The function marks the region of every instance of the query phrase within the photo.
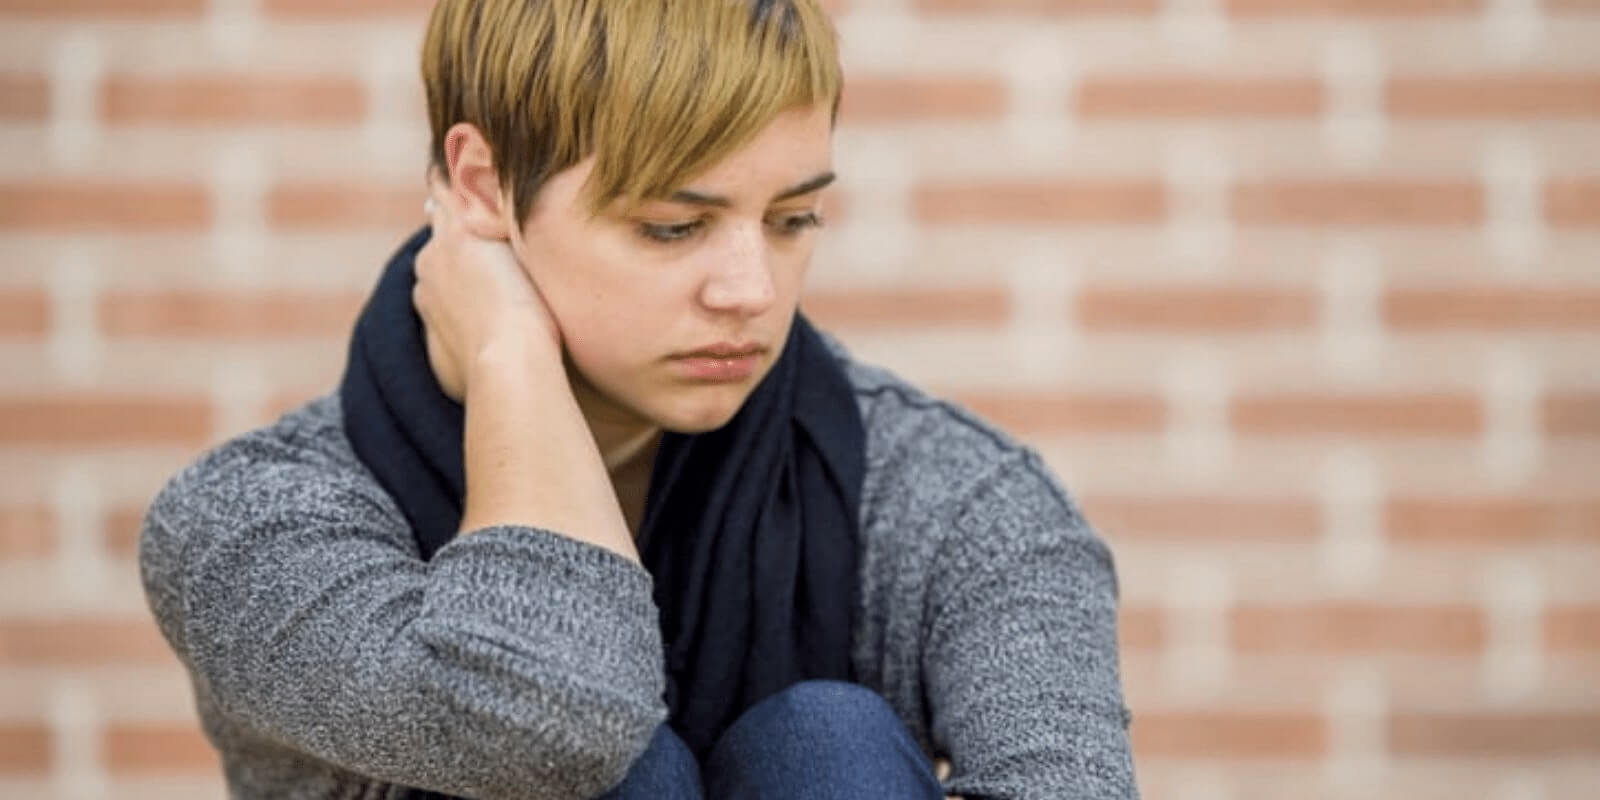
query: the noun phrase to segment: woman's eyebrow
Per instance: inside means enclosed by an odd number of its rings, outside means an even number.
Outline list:
[[[734,205],[729,198],[685,189],[676,191],[668,197],[668,201],[690,205],[727,208]],[[837,176],[832,172],[826,172],[784,190],[772,198],[771,202],[777,202],[819,191],[833,182]]]

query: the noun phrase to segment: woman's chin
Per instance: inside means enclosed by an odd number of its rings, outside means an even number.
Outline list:
[[[678,402],[655,409],[655,413],[651,415],[664,430],[687,435],[704,433],[720,429],[729,423],[738,412],[749,395],[745,392],[709,391],[691,392],[704,396],[680,398]]]

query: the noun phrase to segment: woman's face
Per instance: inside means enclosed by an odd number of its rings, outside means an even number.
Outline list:
[[[824,106],[783,112],[751,142],[665,198],[629,210],[618,203],[593,216],[580,193],[593,167],[592,158],[558,174],[545,184],[514,248],[562,331],[575,391],[588,414],[616,424],[645,423],[681,433],[712,431],[729,421],[782,352],[816,241],[821,189],[831,178],[831,108]]]

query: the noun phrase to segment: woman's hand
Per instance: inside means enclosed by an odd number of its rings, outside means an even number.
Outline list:
[[[429,357],[445,394],[463,403],[469,390],[469,378],[477,361],[491,354],[550,359],[558,368],[561,360],[561,334],[552,314],[507,242],[480,238],[460,224],[459,201],[436,170],[429,170],[431,238],[416,256],[416,280],[412,300],[424,323]]]

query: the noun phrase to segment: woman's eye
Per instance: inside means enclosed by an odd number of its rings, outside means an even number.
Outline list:
[[[673,224],[639,223],[639,233],[645,237],[654,241],[666,243],[681,241],[692,235],[703,225],[702,221],[697,220],[692,222]]]
[[[792,236],[798,235],[808,229],[820,227],[824,224],[823,218],[816,212],[807,212],[807,213],[783,217],[775,222],[774,226],[781,235]]]

